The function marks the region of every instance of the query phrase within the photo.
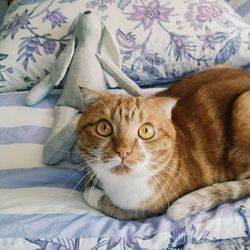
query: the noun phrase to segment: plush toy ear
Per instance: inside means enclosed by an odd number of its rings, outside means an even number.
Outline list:
[[[166,115],[167,118],[170,119],[171,119],[172,115],[172,111],[176,104],[178,100],[178,99],[170,97],[158,97],[154,98],[154,99],[156,103],[159,107]]]
[[[122,60],[120,55],[120,51],[117,40],[114,34],[114,32],[110,32],[109,28],[107,27],[112,27],[112,25],[108,23],[108,21],[105,22],[101,21],[103,26],[102,38],[100,48],[100,52],[99,52],[103,57],[108,59],[109,60],[121,70],[122,66]],[[106,80],[107,83],[112,87],[117,87],[117,84],[116,79],[114,79],[111,74],[110,76],[107,72],[104,71],[104,76]]]
[[[121,69],[119,68],[111,61],[99,54],[96,54],[97,57],[105,72],[112,76],[117,82],[119,87],[123,88],[127,93],[133,96],[138,96],[142,95],[142,92],[140,88],[136,83],[123,73]]]
[[[40,101],[45,97],[47,96],[49,92],[54,88],[52,87],[59,85],[59,84],[65,76],[71,62],[75,49],[75,37],[73,36],[69,42],[66,47],[52,67],[49,75],[45,76],[38,84],[31,89],[27,95],[26,100],[26,104],[30,106],[37,104]]]

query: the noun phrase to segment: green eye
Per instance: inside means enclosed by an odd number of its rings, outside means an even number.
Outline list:
[[[97,133],[102,136],[107,137],[111,135],[112,135],[113,131],[112,125],[111,125],[109,121],[105,120],[100,121],[97,125],[96,128]]]
[[[138,133],[139,137],[141,137],[143,139],[148,140],[146,139],[150,139],[154,136],[155,132],[155,131],[152,125],[150,124],[145,124],[143,125],[139,128]]]

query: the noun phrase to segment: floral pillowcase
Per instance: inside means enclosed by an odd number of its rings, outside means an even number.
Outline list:
[[[74,29],[75,20],[79,13],[83,13],[88,9],[99,15],[117,39],[123,61],[123,71],[143,88],[163,86],[191,73],[199,71],[216,64],[230,64],[240,66],[247,66],[250,62],[250,28],[232,9],[224,0],[121,0],[117,1],[109,0],[16,0],[10,6],[0,31],[0,92],[16,90],[27,89],[39,82],[49,71],[67,44]]]

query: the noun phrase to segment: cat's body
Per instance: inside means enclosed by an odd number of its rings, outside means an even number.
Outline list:
[[[250,194],[250,167],[250,74],[239,69],[218,67],[206,71],[180,81],[165,91],[159,93],[154,97],[136,97],[114,96],[107,94],[88,93],[90,106],[86,110],[78,125],[78,144],[83,156],[89,163],[91,169],[99,179],[104,191],[96,189],[92,191],[88,188],[84,194],[85,199],[91,205],[111,216],[122,219],[136,219],[164,213],[171,203],[168,213],[172,218],[178,219],[205,209],[212,208],[226,201],[236,199]],[[110,126],[112,131],[107,135],[98,134],[96,129],[101,120],[101,126]],[[184,194],[194,192],[181,198]],[[210,187],[196,190],[206,186]]]

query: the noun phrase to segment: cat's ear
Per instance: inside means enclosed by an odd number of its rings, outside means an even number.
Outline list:
[[[88,105],[89,104],[95,101],[101,96],[101,93],[99,91],[93,90],[86,88],[80,87],[81,94],[83,99],[84,104]]]
[[[168,119],[171,119],[172,115],[172,111],[176,104],[178,100],[178,99],[170,97],[156,97],[155,100],[156,103],[159,108],[164,111],[165,114]]]
[[[80,89],[82,97],[82,104],[81,102],[82,111],[89,105],[96,102],[96,101],[109,95],[107,92],[103,91],[94,90],[86,88],[81,87]]]

